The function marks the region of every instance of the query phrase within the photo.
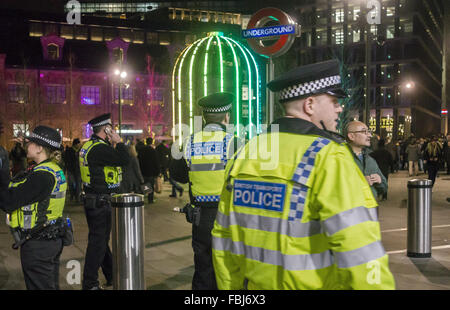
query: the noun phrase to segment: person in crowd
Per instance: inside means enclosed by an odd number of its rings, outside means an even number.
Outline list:
[[[439,169],[439,165],[442,155],[442,150],[440,144],[439,144],[437,136],[433,136],[430,141],[427,145],[424,154],[424,159],[426,160],[428,172],[428,180],[429,178],[432,182],[433,187],[434,186],[435,180]]]
[[[81,148],[81,143],[79,138],[75,138],[72,143],[72,147],[67,147],[63,157],[64,158],[66,173],[67,171],[67,178],[69,186],[68,188],[70,195],[70,201],[80,202],[81,186],[81,176],[79,162],[79,157],[78,153]]]
[[[215,223],[212,232],[213,240],[212,253],[217,284],[219,289],[234,290],[329,289],[395,289],[395,284],[381,240],[380,226],[377,219],[376,208],[377,204],[363,175],[356,164],[349,148],[341,137],[336,134],[337,120],[343,109],[337,98],[347,97],[341,86],[338,60],[332,60],[299,67],[283,74],[266,86],[272,91],[278,91],[286,116],[275,120],[268,132],[254,137],[228,162]],[[369,264],[377,265],[377,281],[368,281]],[[270,160],[256,146],[261,144],[273,146]],[[366,128],[365,136],[370,137]]]
[[[10,159],[12,162],[11,173],[13,177],[19,173],[25,171],[27,167],[27,155],[25,150],[20,142],[16,142],[14,147],[13,148],[10,152]]]
[[[392,139],[390,136],[387,140],[386,138],[385,148],[391,155],[393,162],[391,169],[389,172],[390,173],[396,173],[394,172],[398,171],[398,164],[396,156],[396,144]]]
[[[141,185],[145,183],[144,178],[142,175],[139,163],[137,151],[134,143],[132,143],[127,147],[129,152],[130,157],[130,161],[127,165],[123,167],[123,176],[121,184],[121,193],[142,193]]]
[[[161,169],[161,173],[164,179],[164,182],[169,180],[167,179],[169,179],[167,172],[169,163],[169,155],[170,151],[165,144],[165,141],[161,141],[157,146],[155,149],[157,153]]]
[[[111,194],[119,193],[122,175],[122,168],[129,163],[130,157],[127,149],[121,138],[113,129],[109,112],[92,119],[88,122],[92,127],[93,133],[89,141],[84,144],[79,152],[80,168],[84,194],[84,209],[89,230],[83,275],[82,290],[103,290],[98,280],[98,271],[100,266],[106,279],[106,286],[112,286],[113,267],[112,262],[112,254],[109,245],[109,241],[111,229]]]
[[[202,113],[205,124],[202,130],[189,136],[184,145],[184,158],[176,162],[183,165],[176,165],[174,175],[177,181],[179,177],[188,178],[189,182],[190,206],[186,207],[193,213],[192,224],[192,245],[194,253],[194,265],[195,269],[192,284],[192,290],[213,290],[217,288],[212,259],[212,240],[211,231],[213,227],[223,183],[224,183],[226,162],[233,156],[237,141],[234,136],[226,131],[230,118],[230,114],[235,98],[233,94],[225,92],[215,92],[199,99],[198,104],[202,109]],[[197,147],[203,145],[209,145],[212,147]]]
[[[176,178],[176,168],[174,164],[175,162],[171,155],[170,148],[169,149],[169,161],[168,165],[169,173],[168,178],[169,176],[169,181],[172,186],[172,190],[171,195],[168,196],[176,199],[177,195],[177,191],[179,192],[179,196],[181,197],[184,191],[183,187],[175,180]],[[183,181],[183,183],[188,183],[189,179],[186,176]]]
[[[394,162],[391,152],[387,151],[385,148],[385,141],[384,139],[380,139],[378,143],[378,149],[370,154],[371,157],[374,158],[383,175],[386,179],[386,183],[388,184],[388,180],[389,174],[393,170]],[[388,190],[384,191],[382,195],[382,200],[386,200],[387,198],[387,194]]]
[[[446,139],[444,142],[444,156],[446,164],[447,175],[450,175],[450,134],[447,134]]]
[[[378,135],[374,133],[374,135],[373,133],[370,139],[370,144],[369,148],[373,151],[377,150],[380,137],[378,136],[380,135]]]
[[[27,173],[19,174],[9,182],[9,172],[0,169],[0,208],[8,214],[7,221],[15,240],[14,248],[20,247],[20,259],[25,282],[27,290],[59,290],[59,275],[60,257],[63,250],[64,220],[63,215],[67,185],[64,173],[60,166],[61,158],[61,137],[55,129],[45,126],[37,126],[29,136],[25,137],[26,156],[37,164]]]
[[[153,140],[150,136],[146,140],[146,145],[139,147],[138,157],[141,170],[142,174],[144,178],[144,182],[150,184],[152,189],[148,196],[148,202],[152,204],[154,201],[154,195],[155,183],[156,179],[160,174],[161,169],[157,154],[155,150],[152,146]]]
[[[9,161],[10,161],[8,152],[4,147],[0,145],[0,170],[4,170],[6,174],[10,175],[10,165]],[[0,138],[3,133],[3,125],[0,119]]]
[[[420,149],[417,143],[417,139],[411,139],[410,142],[405,151],[407,155],[408,161],[409,176],[417,176],[419,173],[418,166],[418,162],[421,155],[420,153]]]
[[[379,199],[382,197],[386,197],[388,186],[387,181],[385,177],[378,166],[377,162],[369,154],[370,141],[371,133],[365,124],[359,121],[351,121],[346,125],[344,133],[352,152],[355,161],[365,177],[370,186],[375,199]]]

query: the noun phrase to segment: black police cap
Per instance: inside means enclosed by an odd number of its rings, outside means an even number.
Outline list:
[[[58,131],[52,128],[45,126],[40,125],[36,127],[29,136],[25,136],[25,140],[26,139],[35,143],[42,146],[47,147],[51,149],[61,149],[61,136]]]
[[[267,86],[271,91],[280,92],[280,102],[285,102],[294,99],[304,98],[312,95],[323,94],[328,94],[340,98],[348,97],[346,93],[341,87],[341,80],[339,67],[339,63],[336,59],[322,62],[310,64],[298,67],[284,74],[268,83]]]
[[[218,92],[211,94],[200,99],[199,98],[198,105],[202,108],[204,113],[222,113],[227,112],[232,109],[232,104],[234,100],[234,95],[230,93],[226,92]]]
[[[107,113],[96,117],[88,122],[92,127],[95,127],[107,125],[107,124],[112,125],[111,118],[111,114],[109,113]]]

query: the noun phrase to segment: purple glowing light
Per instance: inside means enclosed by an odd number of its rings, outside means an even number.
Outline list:
[[[42,72],[40,75],[40,78],[43,78],[44,76],[44,74]]]

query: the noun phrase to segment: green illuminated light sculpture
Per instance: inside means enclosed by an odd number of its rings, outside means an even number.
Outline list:
[[[262,113],[261,108],[261,75],[256,61],[249,49],[237,41],[220,33],[211,33],[206,37],[198,40],[184,49],[176,60],[172,75],[172,110],[173,128],[177,126],[181,134],[182,123],[189,124],[191,135],[193,131],[193,121],[194,115],[201,115],[201,111],[196,103],[200,98],[215,92],[223,91],[233,93],[236,99],[231,114],[231,123],[235,125],[237,137],[246,135],[239,126],[247,126],[248,138],[252,138],[255,133],[260,133]]]

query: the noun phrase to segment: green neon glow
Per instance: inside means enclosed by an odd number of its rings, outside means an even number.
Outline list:
[[[212,35],[209,39],[207,44],[205,57],[204,64],[204,96],[207,96],[208,93],[207,88],[207,78],[208,68],[207,70],[209,48],[210,48],[210,44],[213,38],[213,36]]]
[[[249,138],[252,138],[252,125],[253,127],[252,118],[252,110],[251,106],[252,98],[252,90],[251,86],[252,76],[250,64],[247,56],[241,45],[234,40],[230,38],[229,39],[236,44],[243,54],[247,64],[248,72],[249,89],[248,100],[249,120]]]
[[[187,48],[187,50],[181,55],[183,55],[181,61],[180,66],[178,70],[178,103],[179,123],[179,128],[180,144],[181,147],[182,143],[181,134],[182,132],[182,123],[181,104],[181,99],[182,95],[181,90],[181,85],[182,81],[181,76],[181,72],[183,65],[185,59],[190,50],[196,43],[200,41],[201,40],[198,40],[191,45]]]
[[[260,92],[259,94],[260,86],[260,77],[258,67],[256,62],[253,56],[248,49],[244,46],[243,45],[244,48],[250,56],[252,60],[255,67],[256,77],[256,97],[257,109],[256,113],[257,117],[257,123],[256,121],[257,127],[257,133],[259,133],[261,132],[260,125],[260,119],[259,119],[261,114],[260,99]]]
[[[227,37],[223,37],[227,43],[231,50],[233,54],[235,71],[236,85],[236,106],[235,110],[236,114],[236,119],[237,129],[236,133],[237,137],[240,137],[240,130],[239,126],[240,122],[239,116],[240,112],[240,93],[239,72],[239,62],[238,62],[236,53],[234,48]]]
[[[193,132],[193,78],[192,76],[193,66],[199,46],[201,45],[206,38],[206,37],[202,39],[201,40],[201,41],[197,43],[190,60],[189,75],[189,112],[190,130],[190,134],[194,133]]]
[[[173,121],[172,120],[173,126],[174,130],[175,129],[176,123],[175,104],[176,100],[175,89],[175,76],[176,68],[181,57],[184,53],[188,47],[186,47],[177,58],[176,60],[172,74],[172,113],[173,113],[172,117]],[[175,131],[173,134],[173,141],[175,141]]]
[[[223,66],[223,58],[222,49],[219,37],[217,35],[216,37],[219,49],[220,68],[220,91],[223,92],[224,86]]]

